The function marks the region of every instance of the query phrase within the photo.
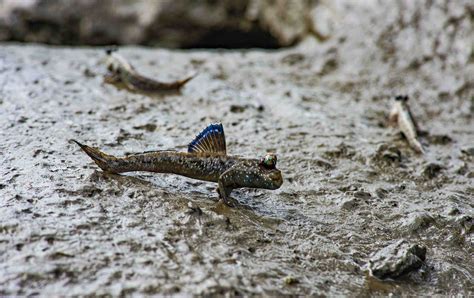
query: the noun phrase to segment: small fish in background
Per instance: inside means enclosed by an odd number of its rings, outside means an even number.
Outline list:
[[[160,82],[150,78],[148,78],[138,73],[135,69],[125,58],[118,54],[116,49],[110,49],[106,50],[107,56],[105,62],[107,66],[108,72],[104,77],[104,82],[112,84],[124,84],[129,90],[134,91],[152,93],[157,92],[178,91],[188,82],[193,79],[195,75],[187,77],[185,79],[172,82]]]
[[[395,101],[389,116],[389,125],[396,127],[398,127],[410,145],[417,153],[424,154],[425,152],[421,144],[417,138],[420,131],[419,127],[417,123],[412,114],[408,104],[408,96],[399,95],[395,97]]]
[[[103,153],[97,149],[84,145],[74,140],[89,157],[104,171],[117,174],[126,172],[139,171],[162,173],[171,173],[199,180],[219,183],[217,190],[220,197],[228,206],[234,206],[233,199],[229,197],[233,189],[244,188],[256,188],[274,190],[280,188],[283,182],[281,171],[276,168],[277,158],[275,154],[268,153],[261,159],[250,159],[227,155],[224,131],[222,124],[209,124],[189,145],[187,152],[179,152],[171,150],[145,152],[122,157],[117,157]]]

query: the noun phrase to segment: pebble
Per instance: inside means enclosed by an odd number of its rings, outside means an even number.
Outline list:
[[[418,244],[411,244],[404,240],[401,240],[389,245],[372,255],[368,265],[370,275],[380,279],[385,279],[389,278],[394,279],[399,277],[409,272],[414,271],[420,268],[426,259],[426,247]]]

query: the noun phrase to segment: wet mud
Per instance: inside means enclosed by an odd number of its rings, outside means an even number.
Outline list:
[[[309,38],[294,48],[277,51],[184,51],[131,47],[119,51],[141,71],[161,81],[172,81],[192,72],[199,74],[176,94],[150,96],[119,89],[102,81],[106,68],[98,62],[104,56],[103,48],[62,48],[4,43],[0,48],[0,295],[185,294],[275,295],[290,294],[317,295],[420,295],[472,294],[474,290],[473,227],[474,74],[472,8],[467,1],[435,1],[430,4],[395,2],[380,7],[375,4],[336,4],[339,27],[324,44]],[[104,173],[69,140],[73,138],[118,155],[149,150],[172,149],[182,150],[207,123],[220,121],[225,125],[228,153],[256,158],[268,151],[276,152],[285,182],[277,191],[243,189],[232,193],[240,205],[232,209],[217,201],[216,185],[171,175],[143,173],[116,175]],[[373,254],[401,240],[427,248],[423,261],[413,270],[392,280],[380,280],[368,274],[367,265]],[[409,94],[413,113],[426,134],[419,136],[427,154],[415,154],[397,130],[388,127],[386,121],[394,95]]]

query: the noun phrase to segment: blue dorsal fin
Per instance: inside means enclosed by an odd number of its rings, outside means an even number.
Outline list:
[[[226,155],[226,144],[224,131],[223,127],[221,123],[217,123],[215,124],[210,124],[196,136],[194,140],[188,145],[188,153],[216,153]]]

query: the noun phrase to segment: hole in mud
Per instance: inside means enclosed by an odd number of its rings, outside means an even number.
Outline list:
[[[221,28],[219,29],[211,30],[205,33],[201,38],[194,42],[181,47],[185,49],[200,48],[217,48],[234,49],[255,48],[276,49],[281,47],[278,42],[270,33],[259,28],[254,28],[248,31],[240,30],[232,28]]]

